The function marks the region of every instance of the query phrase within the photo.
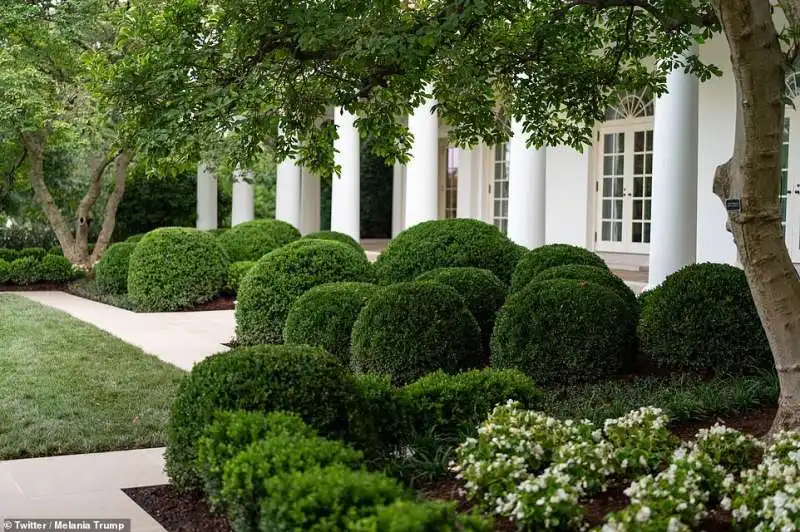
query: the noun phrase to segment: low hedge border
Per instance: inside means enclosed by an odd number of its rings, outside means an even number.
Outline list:
[[[45,254],[38,258],[32,255],[23,256],[10,262],[0,258],[0,285],[10,285],[23,286],[40,283],[65,284],[81,277],[83,273],[71,264],[65,257]]]

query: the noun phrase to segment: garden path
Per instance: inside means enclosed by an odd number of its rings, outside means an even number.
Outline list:
[[[136,313],[58,291],[41,292],[16,292],[20,295],[44,305],[58,309],[101,329],[140,349],[180,368],[190,370],[195,363],[212,354],[229,349],[223,343],[232,340],[235,334],[234,310],[163,313]]]

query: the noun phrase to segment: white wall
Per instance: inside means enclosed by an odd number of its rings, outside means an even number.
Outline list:
[[[720,200],[712,191],[714,173],[717,166],[730,158],[733,149],[735,122],[735,87],[732,75],[728,47],[723,36],[718,36],[701,47],[700,56],[703,61],[712,63],[723,71],[723,75],[701,83],[699,89],[698,144],[698,169],[697,262],[719,262],[736,264],[737,256],[732,236],[725,228],[727,217],[725,209]]]
[[[587,235],[588,217],[592,211],[589,207],[589,172],[591,157],[589,148],[580,153],[568,147],[551,147],[547,149],[546,182],[546,243],[566,243],[591,248]]]

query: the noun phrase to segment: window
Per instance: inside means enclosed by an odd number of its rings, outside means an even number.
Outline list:
[[[508,176],[509,160],[509,147],[508,143],[503,143],[495,146],[494,171],[493,200],[493,223],[502,233],[506,234],[508,229],[508,208],[509,186]]]
[[[445,179],[445,199],[444,212],[445,218],[457,218],[457,212],[458,178],[458,163],[459,149],[452,147],[448,147],[447,152],[447,163]]]

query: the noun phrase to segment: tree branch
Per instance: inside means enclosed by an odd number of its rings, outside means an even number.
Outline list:
[[[107,167],[120,155],[121,151],[117,151],[113,153],[105,155],[101,158],[97,158],[93,161],[91,178],[89,188],[79,204],[76,213],[76,229],[75,233],[77,242],[79,246],[88,244],[88,219],[91,209],[99,196],[102,188],[102,177]]]
[[[121,151],[116,158],[114,173],[115,181],[114,189],[109,196],[105,208],[103,222],[101,229],[90,260],[91,265],[96,263],[108,247],[114,230],[117,210],[124,194],[128,170],[130,164],[134,156],[133,152],[125,151]]]

